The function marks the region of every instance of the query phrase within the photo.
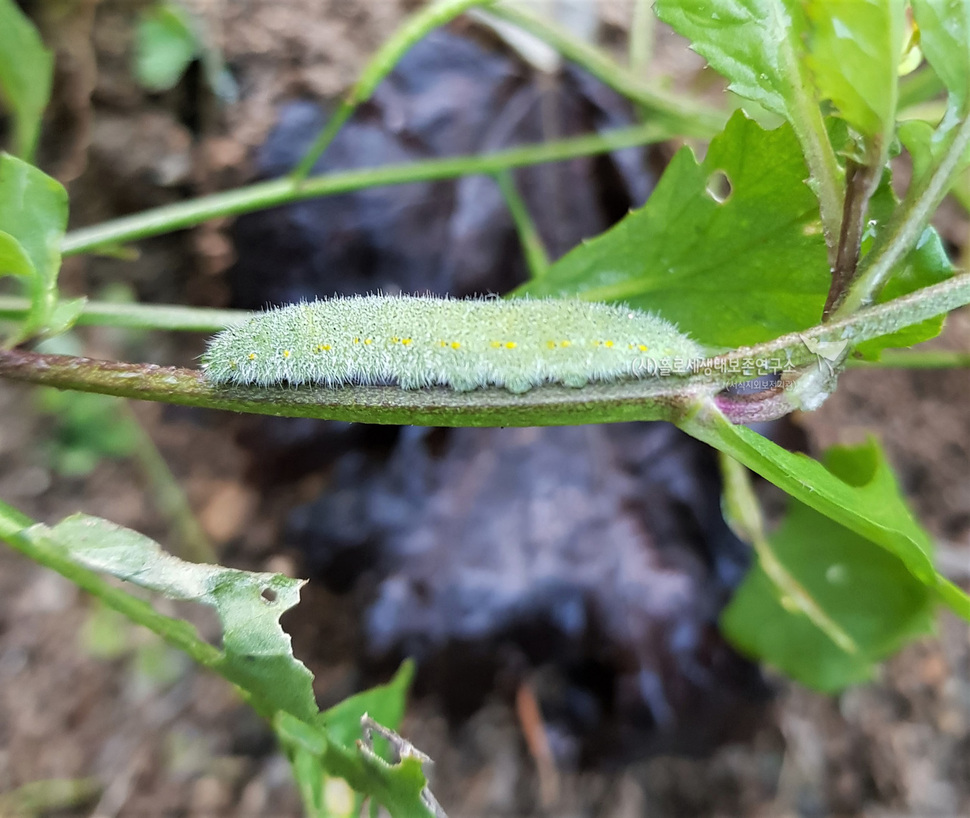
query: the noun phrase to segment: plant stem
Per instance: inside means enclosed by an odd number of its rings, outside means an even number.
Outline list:
[[[601,51],[576,37],[562,28],[518,7],[499,5],[489,8],[487,14],[512,23],[548,43],[567,59],[576,63],[620,94],[669,120],[669,124],[675,126],[679,135],[708,139],[720,132],[727,118],[726,114],[678,94],[648,86],[636,75],[619,65]]]
[[[896,265],[914,245],[923,232],[932,214],[942,200],[961,167],[964,155],[970,146],[970,117],[965,117],[956,127],[951,129],[937,165],[915,182],[869,253],[860,265],[859,274],[842,304],[833,314],[838,317],[850,314],[871,303],[887,280]]]
[[[783,53],[779,58],[786,60],[791,77],[791,88],[790,107],[788,119],[800,144],[809,172],[809,184],[819,200],[820,214],[827,247],[830,267],[836,267],[843,211],[843,174],[831,144],[822,114],[817,102],[808,90],[813,87],[802,59],[795,53],[787,39],[782,45]]]
[[[872,140],[867,161],[862,165],[848,159],[846,165],[846,187],[841,225],[835,263],[831,271],[832,277],[830,287],[823,310],[823,319],[828,320],[847,293],[848,288],[856,273],[867,219],[869,202],[882,175],[887,159],[878,140]]]
[[[121,420],[128,425],[136,439],[132,457],[138,464],[149,483],[154,503],[172,527],[179,547],[175,555],[190,562],[214,564],[218,562],[218,556],[195,515],[181,485],[173,474],[164,457],[128,402],[122,402],[119,408]]]
[[[579,389],[551,386],[534,389],[523,395],[515,395],[503,389],[486,389],[463,393],[444,388],[403,390],[395,386],[300,387],[217,387],[205,381],[200,371],[104,361],[12,350],[0,352],[0,377],[70,389],[205,408],[274,415],[401,425],[458,426],[508,426],[573,425],[582,423],[669,419],[677,416],[694,397],[679,378],[641,380],[612,384],[598,384]]]
[[[750,361],[764,359],[767,372],[817,363],[818,358],[805,342],[842,341],[857,345],[970,303],[970,276],[966,274],[841,319],[708,359],[697,374],[593,384],[578,390],[551,384],[519,396],[502,389],[484,389],[460,394],[446,388],[403,390],[394,386],[349,386],[340,388],[216,387],[206,382],[199,371],[47,355],[18,350],[0,352],[0,377],[70,389],[216,409],[266,414],[388,424],[447,426],[516,426],[567,425],[635,420],[677,420],[701,399],[729,385],[753,378]],[[793,408],[786,400],[773,402],[766,413],[741,401],[736,415],[731,414],[731,401],[722,402],[729,418],[741,423],[755,416],[764,419],[783,416]]]
[[[532,279],[541,278],[549,268],[548,256],[537,228],[528,211],[526,204],[520,195],[511,172],[505,171],[496,174],[495,178],[514,222],[530,273]]]
[[[824,611],[808,590],[790,573],[776,553],[765,532],[762,512],[752,486],[748,469],[730,455],[720,451],[719,458],[724,485],[725,510],[734,527],[740,528],[744,539],[748,539],[758,558],[758,563],[765,574],[784,596],[795,604],[800,611],[842,651],[851,655],[859,654],[859,647],[848,633]]]
[[[65,256],[79,254],[192,226],[213,218],[236,215],[317,197],[381,186],[440,180],[475,174],[490,175],[512,168],[571,159],[662,141],[675,135],[670,128],[658,123],[648,123],[610,132],[509,149],[485,155],[452,157],[368,169],[337,172],[307,179],[301,184],[287,178],[262,182],[228,191],[156,208],[67,233],[62,243],[62,251]]]
[[[469,9],[478,6],[490,5],[495,0],[437,0],[414,14],[385,41],[368,63],[348,95],[343,99],[323,130],[292,173],[291,177],[296,183],[307,177],[314,165],[358,106],[369,98],[382,80],[392,71],[407,51],[432,30],[445,24]]]
[[[871,369],[941,369],[970,368],[970,352],[963,352],[944,350],[920,351],[896,350],[883,350],[879,361],[854,360],[850,358],[847,363],[848,368]]]
[[[206,333],[214,333],[247,319],[252,313],[240,310],[216,309],[170,305],[86,301],[77,321],[77,325],[87,325],[145,330],[191,331]],[[30,308],[30,299],[11,296],[0,296],[0,320],[21,321],[28,315]]]
[[[634,0],[634,7],[630,23],[629,42],[629,70],[634,77],[644,77],[651,61],[653,52],[653,42],[656,26],[656,17],[653,10],[653,3],[649,0]]]

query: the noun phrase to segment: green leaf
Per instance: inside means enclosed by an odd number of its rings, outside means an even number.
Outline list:
[[[223,628],[223,654],[215,669],[244,690],[254,708],[269,719],[280,709],[304,720],[316,718],[317,710],[311,686],[312,676],[305,666],[293,657],[289,637],[280,626],[278,617],[297,603],[302,582],[279,574],[253,573],[219,566],[188,563],[166,553],[152,540],[136,532],[95,517],[81,514],[66,518],[51,529],[40,524],[28,531],[30,538],[47,540],[58,547],[76,564],[161,593],[171,598],[197,602],[215,607]]]
[[[12,0],[0,0],[0,96],[14,119],[14,153],[30,161],[34,155],[43,113],[49,99],[53,73],[53,58],[51,52],[46,49],[35,27]]]
[[[33,264],[26,251],[15,237],[4,231],[0,230],[0,276],[11,275],[22,277],[32,277],[36,272]]]
[[[785,491],[794,498],[898,558],[911,575],[934,592],[959,615],[970,620],[970,598],[938,573],[933,566],[931,538],[914,519],[902,500],[894,478],[879,447],[874,443],[859,449],[857,455],[849,462],[837,451],[830,456],[831,471],[820,463],[802,454],[789,452],[746,427],[733,425],[712,406],[704,405],[695,414],[680,424],[685,431],[731,456]]]
[[[655,7],[658,16],[680,34],[691,40],[691,48],[706,58],[712,67],[729,80],[731,90],[790,120],[803,108],[806,89],[810,88],[800,57],[804,47],[802,41],[807,32],[806,22],[800,4],[791,0],[737,0],[733,2],[702,0],[657,0]]]
[[[296,603],[302,582],[276,574],[251,573],[217,566],[186,563],[163,552],[158,545],[144,536],[101,519],[82,515],[71,516],[52,528],[41,525],[0,501],[0,537],[37,563],[53,569],[133,621],[162,636],[165,641],[236,684],[253,707],[272,722],[291,759],[308,808],[320,803],[319,777],[326,775],[341,776],[354,788],[385,806],[393,817],[433,816],[420,758],[403,753],[400,763],[387,763],[360,743],[348,747],[330,739],[314,701],[309,671],[291,655],[289,637],[280,629],[279,616]],[[189,623],[157,613],[150,604],[100,578],[101,572],[175,598],[212,605],[223,624],[223,651],[203,642]],[[354,697],[346,713],[366,703],[392,720],[398,719],[413,669],[407,662],[390,683]],[[411,748],[403,739],[396,743]]]
[[[33,166],[8,154],[0,154],[0,219],[4,232],[14,238],[38,275],[46,281],[55,280],[60,264],[60,244],[66,228],[68,209],[68,196],[62,185]]]
[[[912,0],[913,13],[920,31],[920,42],[924,55],[952,96],[956,109],[966,112],[970,96],[970,18],[970,0]]]
[[[869,678],[878,662],[911,638],[932,631],[934,593],[908,571],[899,558],[802,503],[792,499],[783,525],[768,539],[763,535],[759,510],[743,466],[725,462],[725,507],[743,523],[742,535],[752,543],[759,558],[722,615],[721,628],[738,649],[779,669],[802,683],[829,692]],[[854,449],[831,449],[826,460],[830,473],[851,485],[864,484],[872,478],[874,464],[882,455],[872,442]],[[898,492],[886,498],[889,503],[903,504]]]
[[[915,637],[932,632],[935,594],[907,570],[901,559],[800,502],[792,500],[784,523],[769,540],[771,555],[801,596],[810,601],[811,610],[772,581],[761,562],[752,568],[723,614],[720,622],[727,638],[742,652],[776,667],[787,675],[814,688],[829,692],[871,678],[875,664]],[[860,447],[831,450],[826,462],[832,475],[853,485],[870,480],[874,463],[883,457],[873,442]],[[812,612],[820,612],[844,638],[833,640],[830,628],[820,627]],[[887,492],[886,503],[903,504],[900,495]]]
[[[136,30],[136,54],[135,73],[141,86],[154,91],[167,90],[175,86],[191,62],[199,55],[200,46],[192,21],[187,12],[176,3],[160,2],[145,10],[139,20]]]
[[[73,299],[61,299],[57,301],[47,320],[44,331],[45,335],[58,335],[74,327],[83,312],[87,301],[87,296]]]
[[[0,245],[25,276],[25,281],[31,297],[31,307],[25,323],[15,341],[37,334],[51,331],[55,324],[62,325],[71,318],[71,309],[55,315],[58,305],[57,279],[61,260],[60,246],[66,227],[68,212],[68,196],[62,185],[33,166],[8,154],[0,154],[0,221],[7,239]]]
[[[935,139],[936,131],[930,123],[919,119],[905,120],[898,125],[897,134],[901,143],[911,155],[913,166],[913,179],[919,179],[931,168],[936,151]]]
[[[345,699],[333,707],[320,714],[320,723],[325,727],[331,740],[351,748],[361,736],[360,720],[363,715],[368,714],[376,721],[393,730],[398,730],[405,711],[407,697],[414,674],[414,663],[409,660],[403,663],[391,681],[383,685],[379,685]]]
[[[521,287],[516,294],[545,295],[577,294],[590,300],[619,301],[661,314],[705,345],[731,347],[760,342],[816,324],[830,283],[817,200],[804,182],[807,170],[789,125],[768,132],[738,111],[712,143],[702,164],[686,147],[674,157],[645,207],[632,212],[610,230],[579,247],[553,265],[544,276]],[[731,189],[726,198],[709,189],[725,178]]]
[[[812,26],[811,45],[808,61],[822,97],[832,101],[844,119],[863,136],[878,139],[884,150],[888,147],[894,125],[898,91],[898,68],[902,53],[905,31],[904,0],[808,0],[807,9]]]

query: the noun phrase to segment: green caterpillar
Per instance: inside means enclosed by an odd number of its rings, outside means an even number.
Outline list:
[[[703,348],[664,319],[629,307],[569,299],[457,299],[422,296],[369,295],[299,303],[269,310],[212,337],[201,361],[205,377],[214,384],[293,385],[397,384],[405,390],[438,385],[461,391],[496,385],[517,394],[550,382],[578,388],[592,382],[657,376],[666,372],[685,373],[705,357]]]

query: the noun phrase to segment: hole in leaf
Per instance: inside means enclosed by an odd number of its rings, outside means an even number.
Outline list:
[[[716,170],[708,177],[706,185],[706,193],[717,203],[723,203],[730,198],[732,191],[732,185],[730,179],[724,171]]]
[[[261,593],[261,598],[270,603],[274,603],[278,598],[278,594],[274,589],[270,588],[264,588]]]

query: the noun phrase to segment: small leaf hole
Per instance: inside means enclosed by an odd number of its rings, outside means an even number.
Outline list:
[[[732,187],[730,179],[724,171],[716,170],[708,177],[706,185],[706,191],[710,198],[719,204],[726,202],[730,197],[732,193]]]
[[[261,595],[262,599],[269,603],[275,603],[278,598],[278,594],[274,589],[267,587],[262,590]]]

